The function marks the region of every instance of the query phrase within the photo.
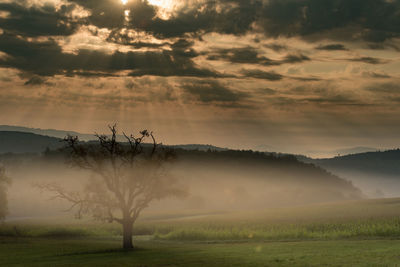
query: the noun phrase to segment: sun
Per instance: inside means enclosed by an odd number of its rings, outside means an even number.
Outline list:
[[[176,8],[178,8],[180,2],[175,0],[147,0],[147,3],[157,8],[157,16],[163,19],[168,19]],[[120,0],[123,5],[127,5],[127,3],[131,0]]]
[[[148,0],[148,3],[151,5],[159,7],[165,9],[172,9],[173,7],[173,2],[175,1],[171,0]]]
[[[151,5],[156,6],[163,9],[171,9],[173,6],[173,0],[147,0],[147,2]],[[129,0],[119,0],[121,1],[123,5],[125,5],[127,4]]]
[[[147,0],[148,3],[153,6],[157,7],[157,16],[162,19],[169,19],[173,12],[178,6],[177,1],[175,0]]]

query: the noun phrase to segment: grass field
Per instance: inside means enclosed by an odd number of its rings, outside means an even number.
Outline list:
[[[0,266],[205,266],[339,266],[395,266],[400,264],[400,240],[336,241],[314,241],[278,242],[213,243],[140,241],[136,243],[138,250],[127,252],[118,249],[120,244],[119,240],[107,239],[64,239],[60,240],[36,238],[5,238],[0,241]]]
[[[383,199],[319,205],[291,208],[271,209],[263,211],[233,212],[204,212],[146,213],[135,227],[135,251],[126,252],[119,249],[121,245],[120,226],[112,224],[102,224],[86,220],[79,221],[63,218],[53,218],[18,221],[10,221],[0,226],[0,266],[70,266],[78,264],[84,266],[197,266],[206,264],[210,266],[341,266],[400,266],[400,199]]]

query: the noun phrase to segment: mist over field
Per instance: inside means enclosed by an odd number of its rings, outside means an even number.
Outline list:
[[[184,198],[170,198],[153,201],[147,211],[151,213],[183,211],[195,214],[220,213],[229,211],[262,210],[266,208],[293,207],[311,204],[339,202],[362,199],[399,196],[397,189],[400,185],[396,178],[398,157],[397,151],[368,153],[329,159],[314,159],[282,154],[230,150],[214,147],[190,146],[174,147],[177,159],[167,166],[168,172],[179,180],[187,194]],[[71,192],[83,190],[86,183],[96,174],[70,165],[66,153],[59,150],[65,145],[61,139],[17,132],[1,132],[2,142],[8,145],[8,153],[2,154],[0,158],[7,170],[8,176],[13,177],[13,182],[9,190],[9,220],[16,220],[31,217],[73,216],[73,211],[66,212],[72,204],[65,200],[54,198],[55,194],[39,188],[42,184],[58,184]],[[380,161],[375,160],[373,155],[380,158]],[[367,160],[376,162],[376,166]]]
[[[222,212],[226,210],[258,210],[270,207],[295,206],[306,204],[359,199],[364,197],[362,192],[349,182],[327,172],[312,165],[299,163],[294,157],[277,157],[259,153],[234,151],[218,152],[184,151],[179,150],[177,161],[168,167],[171,174],[177,177],[188,191],[189,195],[184,199],[168,199],[160,201],[155,201],[149,210],[169,211],[186,210],[201,212],[212,210]],[[60,200],[50,201],[51,193],[39,189],[34,185],[49,183],[56,183],[72,191],[81,190],[85,181],[90,179],[92,173],[69,166],[63,156],[48,152],[49,155],[12,155],[3,157],[9,176],[13,177],[13,183],[9,191],[10,217],[50,216],[59,215],[68,208],[68,204]]]

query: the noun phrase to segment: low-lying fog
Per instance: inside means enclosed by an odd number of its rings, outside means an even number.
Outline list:
[[[231,155],[227,153],[223,154],[214,152],[197,152],[193,154],[186,152],[178,156],[178,160],[169,167],[170,173],[179,178],[182,186],[188,190],[189,194],[185,199],[165,199],[153,202],[149,209],[153,211],[161,211],[192,210],[197,212],[214,210],[218,211],[231,210],[255,210],[270,207],[292,206],[315,203],[340,201],[365,197],[361,191],[350,183],[336,176],[330,174],[312,165],[298,162],[292,158],[282,159],[272,157],[268,158],[250,153],[242,152]],[[2,158],[9,176],[14,181],[9,190],[9,219],[25,217],[65,215],[65,210],[69,208],[71,204],[59,199],[51,199],[53,194],[36,188],[35,184],[56,183],[72,191],[81,190],[92,174],[88,171],[69,167],[61,157],[52,158],[41,156],[11,156]]]

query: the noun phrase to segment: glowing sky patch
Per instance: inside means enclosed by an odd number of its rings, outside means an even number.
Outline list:
[[[171,9],[173,6],[174,1],[172,0],[148,0],[149,4],[160,7],[166,9]]]
[[[158,8],[157,16],[161,18],[162,19],[166,20],[170,18],[173,12],[177,7],[178,9],[178,5],[177,1],[173,0],[148,0],[148,2],[149,4]]]

